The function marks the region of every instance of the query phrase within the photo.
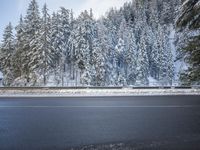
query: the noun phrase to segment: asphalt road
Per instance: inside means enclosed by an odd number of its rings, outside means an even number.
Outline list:
[[[200,149],[200,96],[154,96],[146,97],[106,97],[64,98],[0,98],[0,150],[61,150],[73,148],[80,148],[83,146],[91,145],[99,147],[103,144],[115,144],[122,143],[130,149],[137,149],[141,150],[146,149],[186,150],[196,150]]]

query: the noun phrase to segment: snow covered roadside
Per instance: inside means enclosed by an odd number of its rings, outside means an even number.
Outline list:
[[[200,95],[200,89],[133,89],[129,88],[117,89],[47,89],[49,88],[43,89],[45,88],[39,89],[16,89],[12,88],[14,89],[0,89],[0,97],[78,97],[103,96],[151,96],[170,95]]]

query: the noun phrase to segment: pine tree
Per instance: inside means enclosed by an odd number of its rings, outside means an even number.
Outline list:
[[[54,71],[54,77],[56,81],[56,84],[59,85],[60,85],[62,76],[63,76],[62,74],[62,70],[60,64],[60,59],[62,55],[61,44],[61,32],[58,31],[60,31],[59,24],[59,16],[58,14],[54,12],[52,16],[51,23],[51,48],[52,46],[54,53],[55,51],[55,57],[54,64],[55,62],[54,66],[55,64]]]
[[[158,14],[159,16],[158,8],[158,4],[157,0],[154,0],[149,2],[149,8],[150,6],[149,11],[150,15],[149,13],[150,17],[149,18],[149,23],[153,30],[154,31],[156,31],[157,27],[159,23],[159,19],[157,18],[159,18]]]
[[[118,85],[125,85],[127,84],[126,80],[124,67],[125,59],[124,52],[125,54],[125,49],[124,40],[121,38],[119,38],[118,45],[117,43],[115,50],[116,48],[116,59],[117,75],[117,81]]]
[[[14,50],[15,50],[14,43],[13,28],[11,23],[9,23],[9,25],[5,28],[3,36],[3,40],[2,43],[3,43],[0,50],[0,58],[2,70],[4,76],[4,80],[3,82],[5,86],[10,86],[12,83],[14,79],[13,74],[13,66],[12,61]]]
[[[43,15],[41,19],[41,27],[39,30],[39,35],[37,45],[37,49],[38,53],[36,55],[38,56],[36,56],[38,60],[37,68],[37,72],[38,72],[40,76],[43,76],[43,84],[46,85],[47,81],[48,73],[53,69],[51,68],[55,67],[55,57],[56,53],[51,45],[51,19],[49,14],[48,13],[48,9],[46,4],[45,4],[42,10],[42,13]]]
[[[151,69],[150,71],[150,75],[157,80],[159,80],[159,76],[160,60],[159,62],[160,58],[160,48],[161,48],[159,44],[160,40],[158,35],[159,31],[155,32],[157,31],[155,31],[150,38],[151,38],[153,42],[152,44],[150,56],[150,65]]]
[[[93,60],[94,62],[93,51],[94,43],[93,43],[95,35],[96,34],[94,29],[95,23],[94,19],[90,17],[92,16],[91,13],[89,15],[87,11],[85,11],[81,13],[81,14],[78,18],[77,22],[77,26],[75,28],[76,32],[75,44],[76,61],[77,60],[78,67],[81,71],[81,81],[82,81],[84,80],[84,83],[83,82],[81,83],[83,84],[87,83],[91,83],[91,79],[89,79],[91,77],[90,73],[93,68],[89,67],[92,66]],[[89,82],[85,81],[87,79],[89,80],[87,81]]]
[[[172,21],[170,20],[173,20],[173,16],[171,15],[173,11],[171,5],[169,4],[171,4],[168,0],[166,3],[164,0],[162,4],[163,8],[161,15],[161,23],[164,24],[168,24]]]
[[[183,28],[187,26],[191,29],[199,29],[199,23],[200,25],[199,20],[200,16],[199,11],[200,7],[199,3],[200,3],[198,0],[183,0],[183,5],[182,3],[181,9],[178,20],[176,21],[177,27]]]
[[[37,48],[39,34],[39,30],[41,26],[41,21],[38,4],[36,1],[37,0],[32,0],[29,5],[26,16],[24,21],[25,25],[24,30],[25,28],[25,35],[24,40],[25,38],[24,45],[24,50],[26,58],[26,60],[24,63],[26,67],[25,74],[27,81],[27,83],[32,82],[28,85],[35,85],[37,81],[37,77],[36,76],[37,72],[36,72],[38,61],[38,52],[39,52]]]
[[[176,23],[177,27],[181,29],[183,33],[185,29],[188,33],[189,37],[190,38],[186,39],[185,45],[182,46],[182,53],[184,53],[184,57],[185,61],[189,64],[189,68],[181,75],[181,81],[185,84],[189,85],[194,84],[200,84],[200,37],[199,29],[200,27],[200,7],[199,3],[200,3],[198,0],[185,0],[181,8],[182,8],[180,12],[179,17]]]
[[[161,27],[160,25],[158,29],[159,33],[159,38],[158,36],[159,42],[159,57],[158,61],[160,65],[159,66],[159,80],[162,85],[171,85],[172,83],[173,78],[174,74],[173,58],[171,49],[169,41],[168,30],[166,26]]]
[[[83,28],[79,26],[78,25],[75,29],[74,33],[75,35],[75,39],[74,37],[73,43],[75,48],[76,64],[76,69],[79,70],[80,70],[80,79],[82,84],[83,84],[82,80],[84,72],[87,69],[85,68],[90,69],[88,68],[89,66],[89,59],[90,61],[89,52],[89,48],[87,40],[86,40],[84,35],[85,31],[84,28]]]
[[[105,84],[105,74],[106,76],[105,71],[106,71],[105,68],[105,60],[104,56],[102,52],[102,50],[100,46],[100,43],[98,39],[94,39],[94,45],[93,54],[92,54],[94,58],[94,60],[92,64],[93,66],[94,64],[95,72],[93,72],[94,76],[94,78],[93,85],[98,86],[105,86],[106,82]]]
[[[87,47],[87,42],[84,37],[82,28],[81,27],[77,27],[75,31],[75,37],[76,37],[73,42],[74,42],[75,50],[76,61],[77,67],[78,68],[80,69],[82,73],[83,73],[83,72],[85,68],[85,60],[84,62],[85,58],[85,50],[86,50],[88,46]]]
[[[113,70],[114,70],[112,62],[113,60],[113,48],[112,39],[110,35],[111,35],[108,29],[105,24],[106,20],[100,20],[97,25],[97,29],[98,35],[99,46],[101,50],[101,52],[105,60],[105,83],[108,87],[108,85],[113,85],[114,81],[115,82],[113,77],[112,74]]]
[[[137,54],[137,45],[134,32],[133,31],[131,28],[128,28],[128,32],[129,31],[127,35],[127,41],[125,45],[128,45],[125,47],[127,47],[125,58],[125,62],[127,65],[127,81],[129,85],[133,85],[135,84],[136,72],[136,66],[137,68],[136,64],[137,60],[136,62],[137,57],[136,52]]]
[[[146,48],[146,38],[145,38],[146,36],[143,30],[140,40],[140,43],[137,56],[137,66],[136,70],[137,72],[136,81],[136,85],[141,86],[143,86],[148,85],[148,77],[149,73],[148,68],[149,68],[148,59]]]
[[[75,52],[74,39],[76,38],[75,35],[75,31],[74,29],[75,25],[75,21],[73,12],[71,9],[70,16],[70,31],[71,31],[69,39],[69,45],[68,43],[69,47],[69,60],[68,60],[70,68],[70,79],[74,80],[75,78],[75,71],[76,71],[75,67],[75,63],[76,59]]]
[[[131,29],[129,28],[128,24],[125,19],[126,18],[122,18],[122,21],[120,25],[118,33],[119,41],[120,42],[120,40],[122,40],[121,42],[123,42],[123,47],[120,48],[123,48],[123,51],[121,59],[121,63],[123,64],[123,68],[120,69],[123,70],[122,73],[122,75],[123,73],[126,79],[127,77],[127,72],[128,64],[126,62],[126,58],[127,52],[131,43],[130,44],[130,39],[128,38],[132,38],[129,35]],[[117,43],[119,44],[121,43],[119,43]]]
[[[126,85],[127,83],[126,79],[127,77],[127,65],[125,60],[126,58],[126,53],[128,48],[127,47],[129,43],[127,41],[128,32],[127,30],[128,28],[125,18],[122,18],[122,21],[119,28],[118,34],[119,40],[115,48],[116,50],[117,62],[117,66],[116,64],[117,68],[118,82],[119,85]]]
[[[116,60],[117,62],[115,47],[116,46],[118,41],[117,40],[118,35],[117,34],[117,28],[113,21],[111,20],[104,19],[103,22],[103,29],[105,26],[106,30],[105,29],[103,33],[104,33],[103,37],[105,38],[104,41],[106,41],[107,45],[106,44],[107,50],[105,53],[106,55],[106,80],[109,86],[110,85],[117,85],[117,71]]]
[[[27,81],[29,77],[27,76],[28,72],[30,69],[28,65],[30,60],[28,57],[29,48],[28,50],[27,47],[27,43],[28,39],[26,39],[27,36],[25,27],[25,23],[23,18],[22,15],[21,15],[19,23],[16,27],[16,34],[15,47],[15,51],[13,55],[13,71],[14,81],[12,84],[12,86],[25,86],[27,85]]]
[[[69,65],[68,59],[69,61],[69,38],[71,33],[70,30],[70,10],[66,9],[63,7],[62,6],[58,14],[58,28],[59,42],[59,46],[61,57],[59,64],[60,66],[60,70],[62,85],[63,87],[65,82],[64,80],[66,77],[67,68],[66,67],[68,63]]]
[[[24,23],[22,15],[20,18],[19,25],[17,25],[16,30],[16,42],[15,47],[16,47],[15,51],[13,55],[13,66],[14,70],[13,74],[15,79],[19,77],[21,78],[23,75],[23,70],[25,70],[24,67],[24,57],[23,55],[24,51],[23,53],[24,41]]]

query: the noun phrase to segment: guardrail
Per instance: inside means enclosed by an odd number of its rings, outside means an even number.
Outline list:
[[[9,89],[7,90],[12,89],[18,89],[22,90],[29,89],[62,89],[60,90],[65,89],[123,89],[123,87],[98,87],[84,86],[80,87],[82,86],[76,86],[78,87],[70,86],[72,87],[69,86],[67,87],[0,87],[0,90],[5,89]]]
[[[42,87],[0,87],[0,90],[13,90],[11,89],[20,90],[28,90],[41,89],[48,90],[46,89],[52,90],[56,89],[54,90],[61,89],[59,90],[66,89],[125,89],[123,88],[132,89],[200,89],[200,86],[123,86],[125,87],[121,86],[104,87],[88,86],[80,86],[74,87],[76,86],[60,87],[44,87],[40,86]]]

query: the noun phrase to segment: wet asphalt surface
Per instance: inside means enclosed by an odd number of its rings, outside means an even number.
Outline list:
[[[137,96],[135,97],[92,97],[56,98],[0,98],[0,150],[48,150],[87,149],[91,150],[96,149],[122,149],[154,150],[158,149],[175,150],[200,150],[200,96],[141,96]]]

